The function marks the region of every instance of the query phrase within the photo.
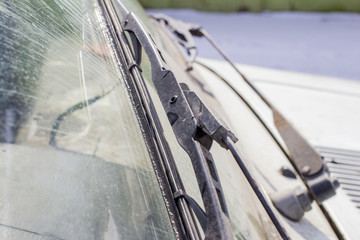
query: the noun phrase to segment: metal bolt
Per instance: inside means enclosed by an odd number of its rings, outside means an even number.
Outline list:
[[[128,24],[128,20],[125,20],[123,23],[124,27],[125,26]]]
[[[306,174],[310,172],[311,168],[308,166],[306,165],[302,167],[301,172],[302,174]]]

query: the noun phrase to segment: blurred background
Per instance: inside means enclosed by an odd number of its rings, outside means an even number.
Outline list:
[[[180,0],[142,0],[140,1],[150,14],[160,12],[181,20],[200,24],[206,29],[225,52],[237,63],[276,69],[334,77],[360,81],[360,0],[354,0]],[[204,39],[196,39],[200,57],[223,60],[210,46]]]

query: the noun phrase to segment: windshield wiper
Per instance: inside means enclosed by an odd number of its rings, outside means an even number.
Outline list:
[[[220,181],[213,158],[209,150],[214,140],[222,147],[231,151],[240,167],[244,172],[246,177],[283,239],[290,239],[273,212],[259,188],[242,161],[233,144],[237,139],[210,111],[197,95],[184,84],[179,84],[173,73],[169,68],[154,40],[144,28],[140,21],[132,12],[128,12],[126,8],[118,1],[113,2],[122,16],[126,16],[121,23],[111,7],[111,3],[104,1],[104,6],[107,11],[109,20],[113,23],[118,47],[120,47],[130,74],[138,85],[140,91],[144,91],[143,86],[143,77],[141,73],[141,50],[144,49],[151,63],[151,75],[153,84],[158,94],[178,142],[182,148],[186,151],[190,158],[197,180],[203,201],[205,211],[185,192],[175,166],[170,167],[168,175],[173,192],[174,199],[180,203],[179,208],[186,230],[186,235],[192,239],[199,239],[199,234],[191,217],[181,210],[186,201],[197,217],[205,233],[205,239],[233,239],[234,237],[224,196]],[[148,101],[143,107],[152,109],[151,101],[147,100],[148,94],[143,92],[143,101]],[[132,49],[129,43],[125,31],[129,33],[132,44]],[[165,165],[173,162],[164,160]],[[152,110],[150,114],[156,114]],[[150,115],[148,121],[152,121]],[[159,129],[155,123],[155,129]]]
[[[145,30],[140,22],[133,13],[127,13],[125,9],[121,9],[126,17],[122,22],[123,29],[129,33],[134,49],[132,56],[126,56],[131,59],[128,64],[128,68],[132,74],[137,73],[140,68],[141,57],[140,59],[141,47],[143,47],[151,63],[151,74],[155,89],[156,89],[178,142],[190,157],[202,196],[205,209],[205,213],[202,212],[197,205],[182,189],[174,193],[175,198],[185,198],[193,209],[199,220],[204,230],[206,239],[233,239],[233,235],[226,203],[220,181],[210,150],[213,140],[225,149],[229,149],[234,156],[264,207],[283,239],[289,239],[286,233],[270,207],[255,181],[251,176],[232,143],[238,140],[211,112],[196,94],[192,91],[184,84],[179,84],[156,45],[150,34]],[[206,222],[201,220],[203,214]],[[119,3],[118,7],[123,7]]]
[[[217,121],[195,93],[188,89],[186,85],[180,85],[177,81],[173,73],[167,65],[160,51],[155,45],[153,40],[133,13],[129,13],[124,19],[122,23],[124,30],[135,36],[139,44],[143,47],[151,62],[151,73],[153,82],[172,127],[178,142],[187,153],[191,160],[202,196],[205,209],[205,213],[206,223],[203,224],[206,239],[233,239],[233,235],[226,204],[219,177],[211,154],[209,151],[212,140],[217,141],[221,146],[226,147],[222,140],[226,136],[230,137],[233,141],[237,140],[234,135]],[[174,193],[176,197],[182,197],[180,193]],[[134,59],[139,59],[136,55]]]
[[[159,49],[151,42],[155,42],[148,33],[144,30],[139,21],[134,14],[130,13],[123,21],[124,30],[136,35],[138,40],[145,50],[151,61],[151,68],[153,81],[178,141],[191,158],[198,182],[204,201],[207,223],[205,231],[205,239],[232,239],[233,235],[229,223],[229,217],[219,178],[217,173],[215,164],[209,151],[213,140],[215,140],[222,147],[230,150],[261,203],[283,239],[290,239],[266,200],[254,178],[253,178],[233,145],[237,140],[234,134],[225,127],[211,112],[196,94],[195,92],[189,90],[185,84],[179,84],[163,58]]]
[[[172,18],[163,14],[156,14],[151,16],[166,26],[177,36],[179,43],[187,49],[193,49],[193,53],[189,55],[189,62],[194,62],[194,57],[197,53],[194,44],[193,36],[200,37],[205,37],[210,43],[219,53],[232,67],[242,78],[245,82],[260,98],[271,110],[273,114],[273,121],[290,154],[289,158],[295,168],[307,186],[312,199],[307,199],[310,201],[314,200],[320,204],[336,194],[336,189],[339,185],[338,181],[331,177],[328,169],[321,157],[316,151],[269,101],[247,78],[235,65],[212,39],[205,29],[196,24],[186,23]],[[294,196],[286,196],[277,199],[274,203],[279,210],[288,217],[293,220],[298,220],[303,216],[303,212],[310,209],[304,209],[299,208],[298,212],[283,206],[282,201],[286,201]],[[238,95],[240,94],[230,86]],[[256,111],[252,111],[257,115]],[[250,108],[252,107],[248,104]]]

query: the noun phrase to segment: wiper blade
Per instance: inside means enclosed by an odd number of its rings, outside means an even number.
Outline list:
[[[311,197],[320,204],[336,194],[335,190],[339,184],[337,180],[330,177],[330,174],[327,167],[321,157],[316,151],[285,118],[270,102],[247,78],[213,40],[207,32],[207,31],[196,24],[192,24],[188,23],[184,24],[180,24],[181,21],[177,20],[165,15],[153,15],[152,17],[161,22],[165,23],[177,36],[180,33],[188,38],[186,42],[192,42],[194,41],[189,39],[193,36],[200,37],[205,37],[210,43],[219,53],[232,67],[242,78],[245,82],[262,100],[272,111],[274,123],[290,154],[289,158],[293,165],[308,187]],[[299,220],[303,214],[299,214],[296,216],[292,216],[295,220]],[[186,31],[191,34],[183,34]],[[183,28],[188,25],[187,29]],[[180,42],[184,42],[183,38]]]
[[[206,217],[206,222],[205,237],[208,239],[233,239],[233,235],[223,192],[212,156],[209,150],[212,140],[220,142],[222,146],[226,146],[221,142],[225,134],[235,141],[237,140],[232,133],[220,124],[201,101],[194,92],[190,91],[185,85],[180,85],[177,81],[173,73],[168,67],[159,49],[155,46],[154,41],[142,26],[140,22],[133,13],[129,13],[123,21],[123,26],[124,30],[135,36],[144,49],[150,60],[151,64],[151,73],[153,82],[173,129],[179,143],[190,157],[204,202]]]

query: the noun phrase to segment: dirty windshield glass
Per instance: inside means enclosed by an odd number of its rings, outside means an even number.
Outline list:
[[[0,239],[169,239],[175,237],[164,200],[129,96],[121,63],[113,54],[111,41],[99,7],[95,0],[70,0],[16,1],[6,0],[0,2]]]

